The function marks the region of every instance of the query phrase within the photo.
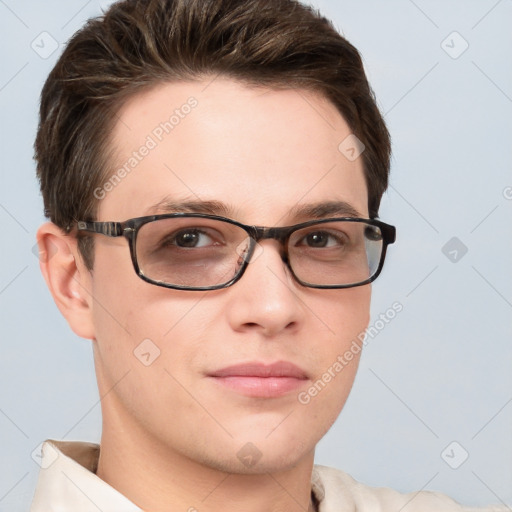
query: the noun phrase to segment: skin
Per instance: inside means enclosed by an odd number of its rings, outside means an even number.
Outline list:
[[[359,354],[308,404],[298,402],[298,392],[306,390],[327,370],[369,324],[370,286],[342,290],[317,290],[296,284],[279,255],[279,243],[266,239],[240,281],[227,289],[204,292],[178,291],[147,284],[133,270],[126,239],[95,235],[95,261],[92,273],[84,267],[72,236],[67,236],[49,222],[39,229],[38,238],[42,253],[53,249],[53,256],[42,261],[42,270],[56,303],[76,334],[92,340],[103,415],[103,428],[98,475],[143,509],[157,512],[190,510],[303,511],[310,507],[310,482],[315,446],[341,412],[355,377]],[[97,221],[122,221],[147,214],[165,198],[175,201],[222,201],[229,210],[222,214],[249,225],[283,226],[309,220],[294,213],[299,206],[330,201],[345,201],[363,217],[368,217],[367,196],[361,158],[349,162],[337,147],[352,132],[334,106],[314,92],[252,88],[224,77],[202,81],[164,84],[133,97],[122,107],[112,138],[112,174],[140,147],[155,128],[193,95],[199,103],[99,204]],[[308,377],[301,388],[278,398],[251,398],[221,386],[206,376],[209,372],[246,361],[289,361],[304,369]],[[160,356],[148,367],[133,355],[134,349],[147,338],[160,349]],[[254,466],[243,465],[236,453],[250,441],[262,455]]]

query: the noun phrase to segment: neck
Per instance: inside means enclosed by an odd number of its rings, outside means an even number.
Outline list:
[[[248,474],[226,472],[204,461],[198,462],[155,440],[140,428],[128,428],[120,422],[117,426],[114,418],[109,418],[104,424],[97,475],[142,509],[154,512],[214,512],[218,511],[273,512],[285,510],[289,512],[310,512],[314,510],[311,499],[311,476],[313,465],[314,451],[309,453],[291,468]]]

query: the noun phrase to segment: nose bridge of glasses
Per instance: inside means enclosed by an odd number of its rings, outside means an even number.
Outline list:
[[[279,253],[283,261],[287,262],[288,259],[287,250],[285,246],[286,241],[289,235],[290,228],[263,227],[257,226],[246,226],[245,230],[249,236],[250,243],[246,248],[244,258],[248,263],[255,256],[259,256],[261,249],[258,251],[259,242],[266,240],[276,240],[279,244]]]
[[[251,235],[257,243],[263,240],[273,239],[279,241],[283,246],[286,241],[288,237],[290,231],[290,227],[254,227],[254,231]]]
[[[282,228],[278,227],[265,227],[253,226],[250,235],[253,241],[253,246],[250,252],[250,260],[255,255],[259,255],[259,251],[256,246],[261,242],[265,240],[276,240],[278,244],[277,250],[283,262],[288,264],[288,252],[286,246],[286,242],[289,236],[290,228],[286,227]]]

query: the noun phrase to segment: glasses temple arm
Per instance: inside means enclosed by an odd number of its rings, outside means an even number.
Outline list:
[[[79,221],[77,224],[77,231],[84,231],[102,234],[111,237],[117,237],[123,235],[123,230],[120,222],[91,222]]]

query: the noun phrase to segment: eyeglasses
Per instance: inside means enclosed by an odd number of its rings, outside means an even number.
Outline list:
[[[368,284],[377,278],[383,267],[387,246],[395,241],[395,227],[376,220],[356,218],[334,218],[310,221],[286,227],[262,227],[245,225],[228,218],[208,214],[172,213],[130,219],[124,222],[78,222],[77,227],[78,232],[97,233],[111,237],[123,236],[128,240],[135,273],[143,280],[156,285],[179,290],[214,290],[229,287],[241,278],[250,261],[257,253],[258,242],[267,239],[276,239],[281,243],[281,256],[296,281],[306,287],[326,289],[349,288]]]

